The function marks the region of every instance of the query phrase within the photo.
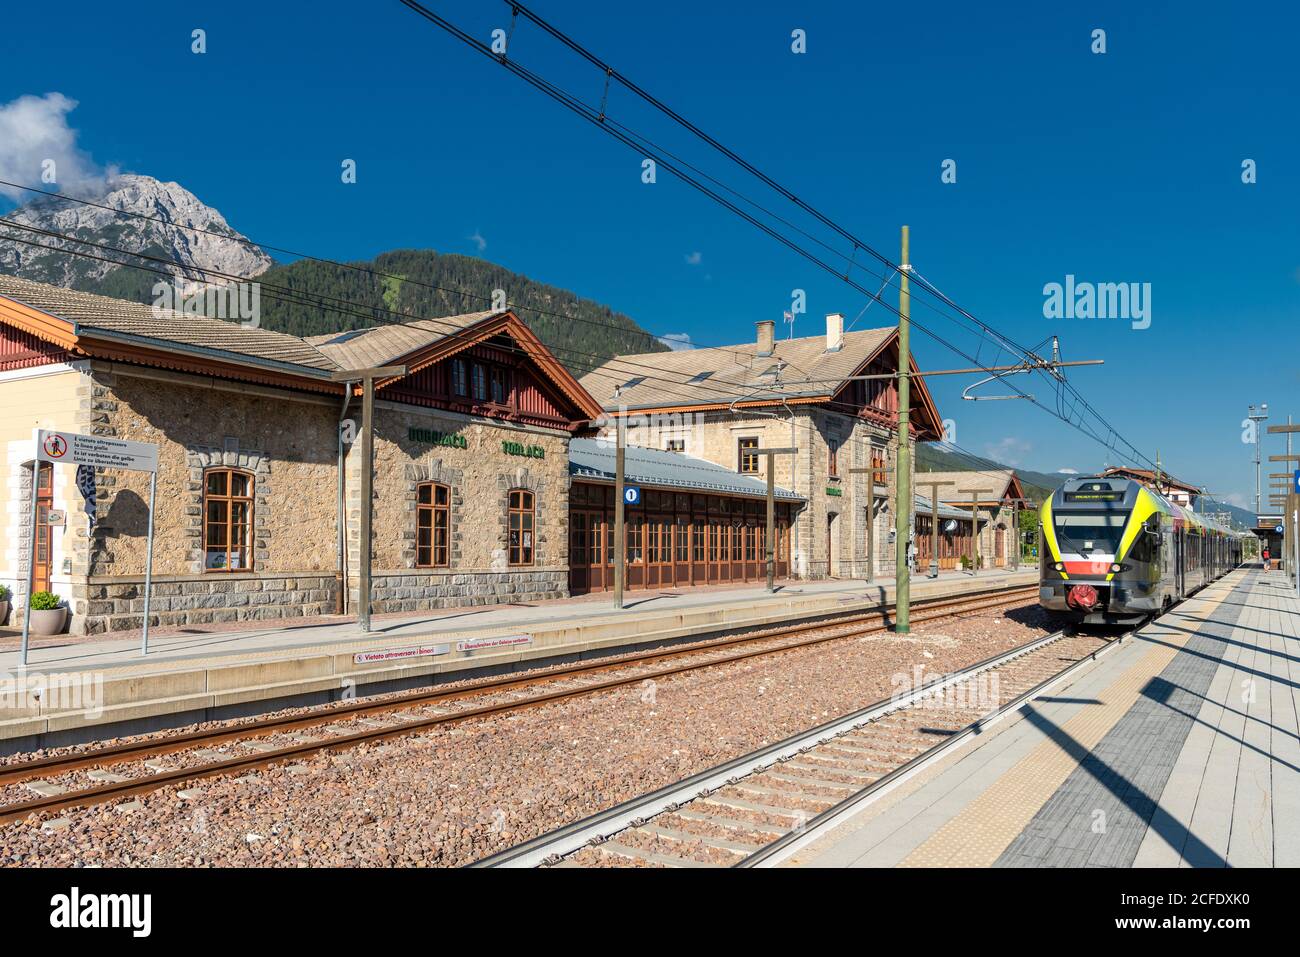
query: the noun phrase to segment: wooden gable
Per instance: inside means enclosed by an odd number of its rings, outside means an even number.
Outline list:
[[[896,428],[899,403],[897,378],[880,379],[849,379],[831,399],[838,406],[851,405],[857,415],[883,426]],[[911,375],[911,427],[918,441],[940,440],[943,436],[943,425],[922,374],[913,359],[909,364]],[[898,337],[895,332],[854,372],[852,376],[889,375],[896,373],[899,367]]]
[[[574,431],[602,413],[596,402],[517,316],[507,311],[391,362],[408,367],[406,376],[381,383],[382,395],[395,401],[524,424]],[[456,375],[459,363],[463,372],[458,382]]]
[[[0,323],[0,371],[8,371],[58,363],[67,361],[73,357],[67,349],[47,341],[36,334],[5,323]]]

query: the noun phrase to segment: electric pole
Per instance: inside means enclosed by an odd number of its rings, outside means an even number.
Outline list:
[[[910,631],[910,584],[907,551],[910,536],[912,508],[910,446],[910,355],[909,226],[903,225],[901,232],[901,244],[899,300],[898,383],[898,440],[895,513],[896,602],[895,633],[906,634]]]
[[[936,579],[939,577],[939,521],[938,514],[939,508],[938,489],[942,486],[955,485],[955,481],[942,481],[922,480],[918,479],[918,485],[923,485],[930,490],[931,516],[931,556],[929,568],[930,573],[929,577]]]
[[[795,455],[799,450],[793,446],[787,448],[772,448],[755,450],[757,454],[767,457],[766,470],[766,586],[768,593],[775,593],[775,500],[774,495],[775,455]]]
[[[360,486],[361,508],[359,526],[360,543],[358,624],[363,634],[371,631],[373,544],[372,540],[374,459],[374,400],[376,379],[395,379],[406,375],[406,366],[388,366],[338,373],[333,376],[334,381],[342,382],[344,390],[351,390],[358,379],[361,383],[362,393],[361,477]]]

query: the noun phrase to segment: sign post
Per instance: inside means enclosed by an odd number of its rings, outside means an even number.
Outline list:
[[[21,646],[21,659],[24,666],[28,662],[30,618],[37,543],[37,488],[40,465],[46,463],[150,472],[150,495],[147,533],[142,655],[147,654],[148,643],[155,495],[158,464],[158,449],[156,445],[93,435],[38,429],[34,433],[35,454],[32,465],[31,542],[27,596],[28,607],[25,614]]]

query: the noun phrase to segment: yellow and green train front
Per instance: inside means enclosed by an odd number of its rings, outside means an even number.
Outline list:
[[[1040,605],[1084,623],[1133,623],[1163,609],[1168,589],[1162,573],[1162,537],[1170,526],[1175,508],[1160,496],[1135,481],[1111,478],[1071,479],[1044,502],[1040,514],[1042,545],[1040,552]]]

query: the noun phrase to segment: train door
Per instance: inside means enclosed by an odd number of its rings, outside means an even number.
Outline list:
[[[1175,599],[1181,599],[1186,595],[1185,585],[1185,531],[1180,527],[1176,527],[1174,531],[1174,581]]]

